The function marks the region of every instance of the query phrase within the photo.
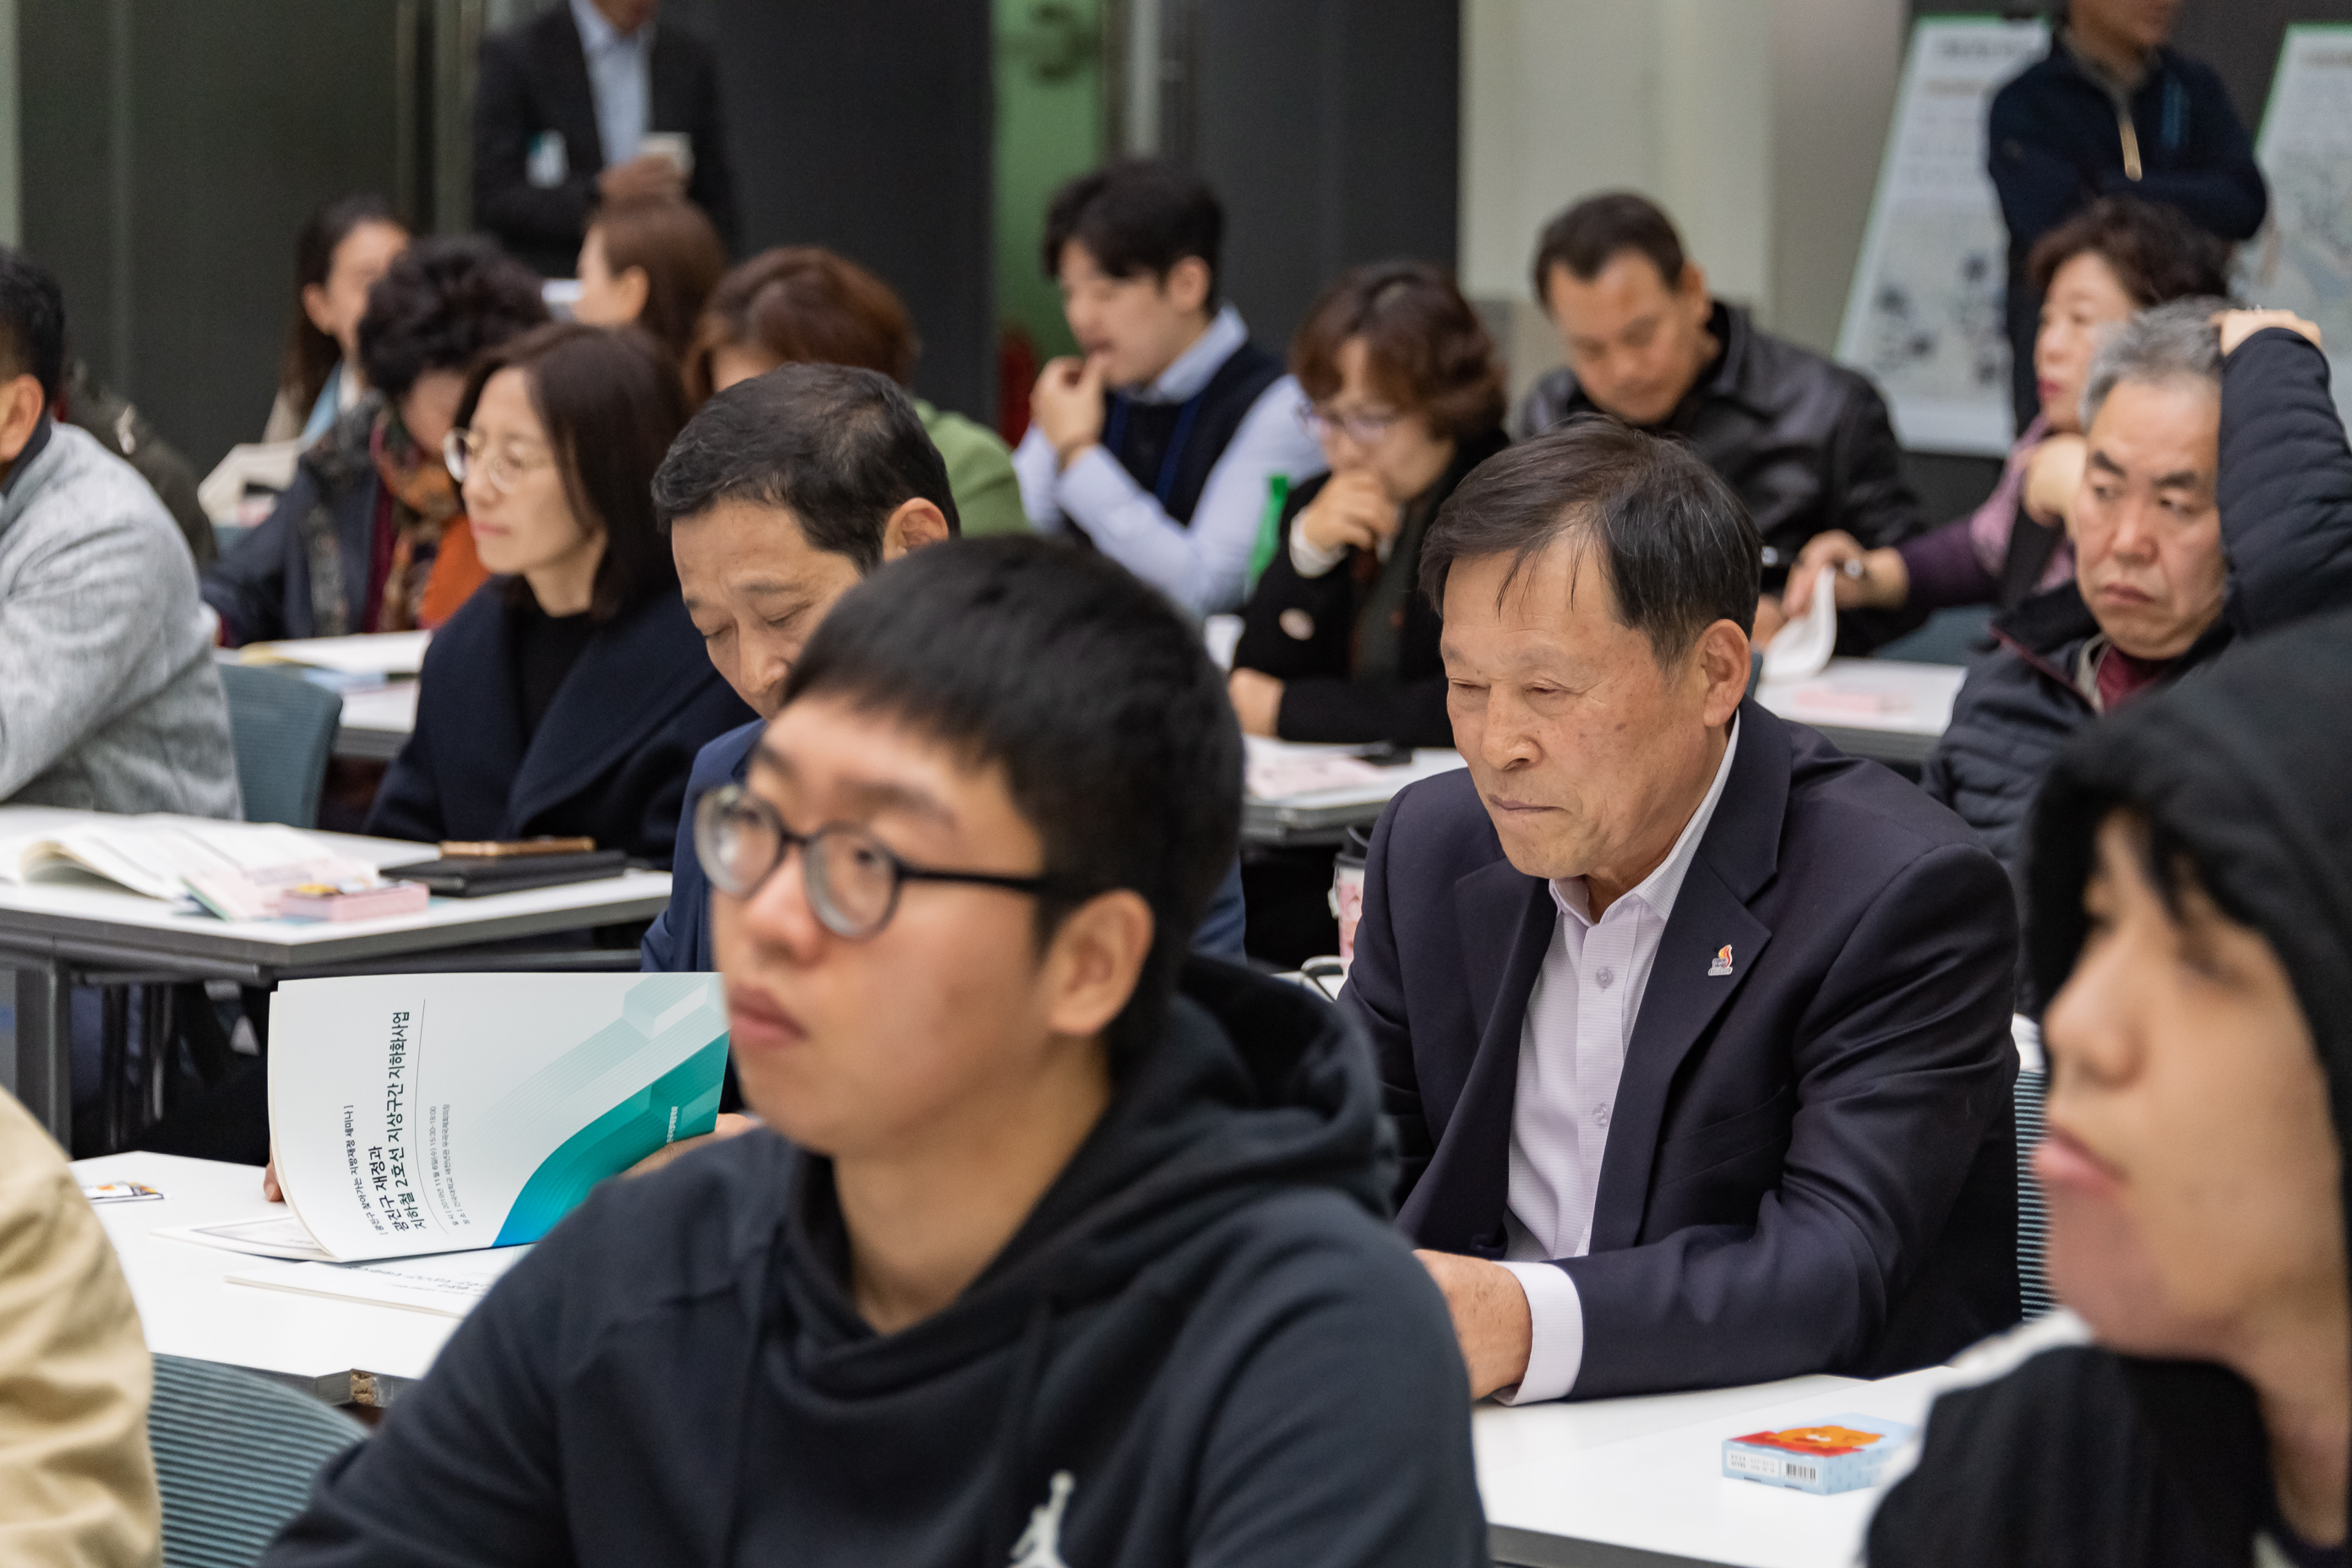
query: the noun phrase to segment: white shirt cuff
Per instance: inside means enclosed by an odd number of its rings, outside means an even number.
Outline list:
[[[1550,1262],[1503,1262],[1500,1266],[1515,1275],[1527,1299],[1531,1321],[1530,1352],[1526,1373],[1518,1385],[1496,1392],[1495,1399],[1505,1405],[1528,1404],[1562,1398],[1572,1390],[1580,1373],[1583,1346],[1583,1327],[1580,1295],[1569,1272]]]
[[[1289,538],[1289,557],[1294,569],[1301,578],[1311,580],[1319,578],[1336,567],[1347,557],[1349,547],[1343,544],[1328,552],[1311,542],[1294,521]]]

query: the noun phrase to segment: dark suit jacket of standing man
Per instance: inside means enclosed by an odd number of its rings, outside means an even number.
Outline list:
[[[482,39],[473,126],[473,174],[476,222],[546,277],[570,277],[597,196],[596,177],[604,162],[584,50],[569,5],[560,3],[535,19]],[[668,21],[656,21],[649,68],[648,129],[690,136],[694,168],[687,195],[709,215],[731,252],[738,239],[733,176],[725,144],[715,58],[709,45]],[[527,168],[533,138],[549,130],[562,135],[569,168],[562,183],[545,188],[532,184]]]
[[[1760,1382],[1814,1372],[1874,1376],[1937,1362],[2018,1319],[2011,989],[2018,940],[2014,906],[2000,868],[1959,820],[1884,767],[1852,758],[1748,700],[1730,773],[1664,929],[1624,1060],[1600,1173],[1589,1256],[1557,1261],[1577,1286],[1585,1331],[1575,1398]],[[1343,1004],[1370,1029],[1402,1156],[1398,1224],[1415,1246],[1497,1259],[1503,1256],[1515,1086],[1527,1003],[1559,916],[1545,882],[1511,866],[1466,770],[1403,791],[1376,829],[1367,865],[1366,900]],[[1709,973],[1728,947],[1731,973]]]

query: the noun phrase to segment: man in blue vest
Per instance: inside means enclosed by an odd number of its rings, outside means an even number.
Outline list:
[[[1081,357],[1056,358],[1045,367],[1032,395],[1032,426],[1013,458],[1026,511],[1038,531],[1050,534],[1074,530],[1196,616],[1239,608],[1270,485],[1323,472],[1325,459],[1301,421],[1304,396],[1276,354],[1252,342],[1237,310],[1220,302],[1218,268],[1223,217],[1217,197],[1198,177],[1159,161],[1131,161],[1081,176],[1057,193],[1048,211],[1043,253],[1045,274],[1056,279]]]

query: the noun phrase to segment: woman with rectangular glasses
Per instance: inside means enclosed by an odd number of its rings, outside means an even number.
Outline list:
[[[657,530],[649,489],[653,473],[685,419],[682,390],[663,353],[644,333],[566,323],[540,328],[489,353],[474,367],[441,455],[462,488],[477,551],[494,577],[436,635],[424,664],[415,731],[387,775],[368,822],[369,832],[419,840],[585,837],[664,868],[670,864],[689,765],[701,745],[753,717],[712,668],[681,599],[667,542]]]

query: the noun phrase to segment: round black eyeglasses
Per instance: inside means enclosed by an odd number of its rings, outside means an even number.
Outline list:
[[[803,835],[789,829],[773,805],[740,785],[730,784],[705,794],[696,809],[695,839],[698,860],[715,889],[743,900],[753,896],[796,846],[803,850],[803,876],[810,905],[825,928],[844,939],[860,941],[877,935],[894,916],[903,883],[913,881],[971,884],[1035,896],[1076,890],[1053,878],[945,870],[909,865],[863,827],[836,822]]]

